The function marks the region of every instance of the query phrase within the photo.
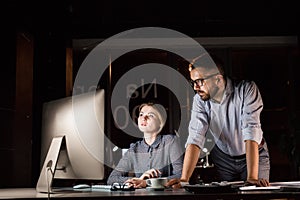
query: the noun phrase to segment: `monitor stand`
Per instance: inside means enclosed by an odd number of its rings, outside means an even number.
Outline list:
[[[65,136],[63,136],[53,137],[50,147],[49,147],[47,155],[42,168],[40,174],[36,187],[36,192],[48,193],[48,194],[52,192],[52,183],[54,179],[54,176],[61,148],[62,144],[65,143]]]

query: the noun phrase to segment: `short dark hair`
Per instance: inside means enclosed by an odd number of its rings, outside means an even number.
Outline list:
[[[193,60],[190,64],[189,67],[190,67],[190,71],[195,68],[200,67],[205,67],[209,68],[210,67],[214,68],[216,66],[218,69],[220,74],[224,76],[225,76],[224,65],[223,61],[217,56],[214,54],[210,54],[207,53],[203,54],[194,59]],[[213,61],[214,63],[211,62]]]
[[[212,54],[210,55],[211,57],[218,69],[220,74],[224,76],[225,76],[224,65],[223,59],[222,61],[218,56],[214,55],[216,54]]]

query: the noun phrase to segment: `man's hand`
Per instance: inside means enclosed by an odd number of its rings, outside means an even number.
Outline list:
[[[171,187],[175,189],[181,188],[185,185],[182,184],[188,184],[188,182],[177,178],[176,178],[169,180],[166,185],[166,187]]]
[[[268,183],[270,182],[265,179],[257,179],[259,180],[255,179],[248,179],[245,184],[246,185],[254,185],[262,187],[265,187],[271,185]]]

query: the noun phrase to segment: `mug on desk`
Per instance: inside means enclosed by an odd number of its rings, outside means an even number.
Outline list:
[[[152,188],[164,188],[166,184],[168,181],[169,180],[165,177],[162,177],[158,178],[151,178],[146,180],[147,185]]]

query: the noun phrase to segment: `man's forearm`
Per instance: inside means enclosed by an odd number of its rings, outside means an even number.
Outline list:
[[[258,174],[259,156],[258,145],[255,141],[247,140],[246,143],[246,151],[247,169],[247,177],[248,175],[247,179],[257,180],[258,178]]]
[[[185,153],[183,166],[181,180],[184,181],[189,181],[190,178],[194,170],[199,158],[200,152],[200,148],[197,146],[193,144],[189,144],[186,149]]]

